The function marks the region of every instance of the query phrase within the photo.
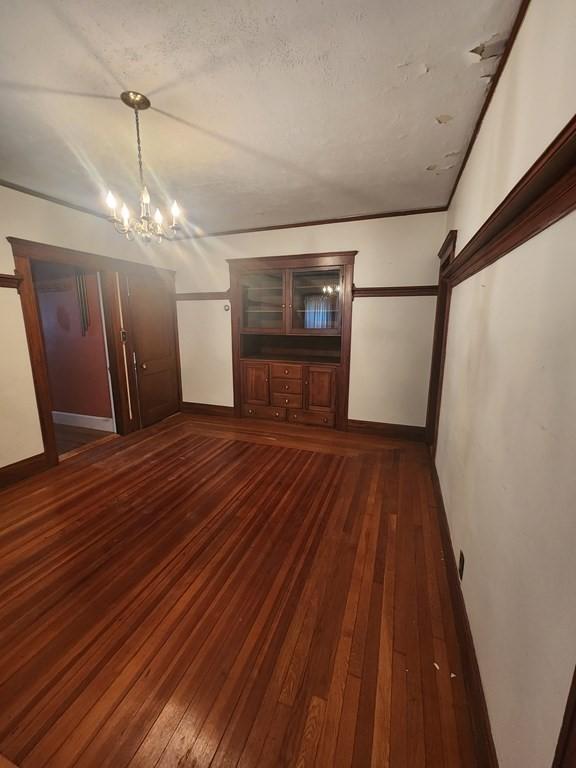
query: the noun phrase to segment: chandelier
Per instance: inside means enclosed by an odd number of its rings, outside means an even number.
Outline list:
[[[175,200],[170,209],[171,223],[165,227],[164,216],[158,207],[151,216],[151,197],[144,182],[139,117],[139,112],[148,109],[151,105],[150,100],[145,96],[134,91],[125,91],[120,95],[121,101],[133,110],[135,119],[140,187],[140,214],[138,218],[133,217],[125,202],[119,204],[113,193],[109,190],[106,199],[106,203],[109,209],[109,218],[118,233],[125,235],[128,240],[134,240],[137,235],[142,241],[147,243],[153,240],[160,242],[164,239],[172,239],[178,228],[178,221],[181,211]]]

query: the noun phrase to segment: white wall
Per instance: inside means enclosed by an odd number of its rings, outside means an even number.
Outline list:
[[[551,764],[575,662],[576,608],[573,595],[576,584],[574,509],[576,494],[576,347],[574,343],[576,263],[574,257],[576,214],[572,215],[453,289],[436,461],[456,555],[461,548],[467,557],[463,588],[501,768],[547,768]],[[465,244],[575,113],[576,11],[573,0],[532,0],[448,214],[449,227],[458,229],[458,248]]]
[[[576,239],[576,214],[571,215],[453,290],[439,436],[436,459],[455,551],[464,550],[466,563],[463,587],[501,768],[547,768],[551,764],[576,658],[576,560],[574,556],[576,480],[576,346],[574,339],[576,320],[574,243]]]
[[[438,265],[436,255],[445,235],[447,216],[443,213],[420,215],[260,232],[197,240],[182,244],[172,263],[177,270],[177,291],[226,291],[230,285],[227,259],[330,251],[357,250],[354,280],[358,287],[433,284],[437,283]],[[359,299],[353,303],[351,375],[349,418],[424,426],[425,420],[435,306],[434,297]],[[229,313],[224,313],[223,302],[180,302],[178,310],[184,400],[227,405],[232,404],[231,335]]]
[[[12,251],[6,237],[11,236],[133,260],[162,265],[165,250],[168,246],[144,248],[117,235],[106,221],[0,186],[0,273],[12,274],[14,270]],[[19,297],[14,289],[0,288],[0,418],[0,467],[43,452],[43,447]]]
[[[576,67],[576,6],[573,0],[531,0],[526,16],[514,45],[450,207],[448,219],[450,229],[458,229],[458,249],[466,243],[576,112],[576,89],[574,78]]]

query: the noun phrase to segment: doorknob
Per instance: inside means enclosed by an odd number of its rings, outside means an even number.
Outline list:
[[[142,363],[141,366],[142,369],[146,370],[148,366],[147,367],[147,363]]]

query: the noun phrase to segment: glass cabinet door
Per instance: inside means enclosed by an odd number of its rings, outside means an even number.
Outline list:
[[[328,270],[321,269],[299,270],[293,270],[291,278],[291,302],[290,311],[291,329],[296,332],[335,334],[340,333],[341,321],[341,303],[342,277],[340,268],[335,268]]]
[[[285,301],[284,296],[284,273],[281,269],[277,271],[245,273],[241,279],[242,329],[250,331],[271,331],[281,332],[284,328]]]

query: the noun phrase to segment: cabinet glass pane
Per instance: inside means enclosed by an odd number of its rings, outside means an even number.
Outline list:
[[[243,328],[248,329],[281,329],[283,325],[283,305],[284,301],[283,288],[283,271],[249,274],[243,275],[241,283]]]
[[[341,288],[341,274],[339,269],[327,270],[294,271],[292,278],[292,328],[314,331],[340,329]]]

